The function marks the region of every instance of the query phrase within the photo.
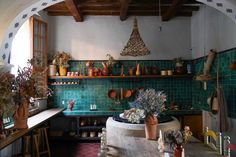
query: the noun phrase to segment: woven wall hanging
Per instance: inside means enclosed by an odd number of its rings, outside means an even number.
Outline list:
[[[145,45],[139,33],[137,21],[136,17],[134,20],[133,29],[130,37],[127,43],[122,52],[122,53],[119,54],[122,56],[142,56],[150,54],[150,51],[149,50]]]

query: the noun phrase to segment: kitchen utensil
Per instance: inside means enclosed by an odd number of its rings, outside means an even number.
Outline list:
[[[117,95],[116,90],[112,89],[111,88],[108,92],[108,97],[111,99],[115,99]]]
[[[123,88],[120,88],[120,99],[123,100],[124,96],[124,92]]]
[[[131,89],[127,89],[124,94],[124,95],[125,98],[129,98],[132,94],[132,90]]]
[[[229,65],[229,69],[232,70],[236,70],[236,62],[231,61]]]

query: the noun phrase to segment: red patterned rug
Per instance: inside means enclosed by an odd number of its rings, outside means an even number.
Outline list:
[[[100,147],[100,143],[83,143],[65,142],[55,142],[51,143],[51,147],[52,157],[97,157],[98,152]]]
[[[77,153],[76,157],[97,157],[98,152],[100,147],[100,143],[81,143],[77,146],[76,151],[76,155]]]

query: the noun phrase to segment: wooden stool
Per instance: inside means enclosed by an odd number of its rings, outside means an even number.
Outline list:
[[[33,154],[33,156],[32,157],[40,157],[39,150],[39,133],[38,133],[34,131],[33,130],[32,135],[33,141],[32,146],[31,145],[31,141],[30,143],[31,138],[31,134],[26,134],[28,135],[23,136],[23,143],[22,148],[23,146],[23,152],[20,154],[15,155],[15,157],[31,157],[31,154]],[[30,151],[31,147],[32,147],[33,147],[32,150],[33,151],[35,152],[31,152]]]
[[[51,157],[50,149],[48,140],[47,129],[48,127],[46,126],[44,127],[42,127],[38,128],[39,136],[39,148],[40,148],[39,152],[40,156],[42,154],[48,154],[48,157]]]

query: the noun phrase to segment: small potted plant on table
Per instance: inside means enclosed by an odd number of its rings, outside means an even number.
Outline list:
[[[145,130],[146,138],[151,140],[155,140],[157,136],[157,122],[158,124],[157,115],[161,112],[162,112],[164,108],[164,104],[166,100],[166,96],[163,91],[160,91],[156,92],[155,89],[148,89],[144,90],[139,90],[139,92],[134,102],[129,104],[131,105],[133,111],[130,112],[134,112],[126,116],[130,122],[139,122],[139,119],[144,117],[145,126]]]

